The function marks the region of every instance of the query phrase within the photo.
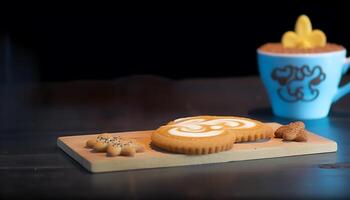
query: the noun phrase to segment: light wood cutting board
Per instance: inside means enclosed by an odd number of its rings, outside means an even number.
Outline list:
[[[267,140],[255,142],[241,143],[236,143],[232,149],[228,151],[205,155],[187,155],[170,153],[157,148],[150,145],[151,142],[150,137],[152,131],[137,131],[133,132],[127,132],[113,133],[111,134],[121,136],[124,138],[134,139],[143,144],[146,148],[145,152],[136,154],[135,157],[125,157],[121,156],[115,157],[107,157],[105,153],[96,153],[85,147],[86,140],[96,138],[97,134],[91,135],[86,135],[59,137],[57,140],[57,144],[61,149],[78,162],[89,171],[95,173],[127,170],[179,166],[204,164],[257,159],[271,158],[321,153],[333,152],[337,151],[337,144],[336,142],[309,132],[309,138],[308,142],[284,142],[280,139],[274,138]],[[276,129],[281,125],[276,123],[266,123],[273,128]]]

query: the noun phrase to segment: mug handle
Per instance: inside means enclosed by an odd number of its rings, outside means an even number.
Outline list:
[[[332,101],[335,102],[337,101],[344,96],[350,92],[350,83],[348,83],[343,86],[339,88],[338,89]],[[346,58],[344,63],[342,71],[342,75],[343,75],[347,72],[350,67],[350,57],[349,57],[347,58]]]

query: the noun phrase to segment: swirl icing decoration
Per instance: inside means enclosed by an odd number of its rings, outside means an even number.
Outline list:
[[[212,119],[200,118],[181,118],[176,120],[171,124],[169,124],[169,128],[168,133],[175,136],[188,137],[209,137],[216,136],[223,133],[225,129],[247,129],[256,126],[255,122],[237,118],[216,118]]]
[[[282,42],[283,47],[288,48],[306,48],[323,47],[326,45],[327,41],[326,36],[323,31],[317,29],[313,30],[311,22],[307,15],[302,15],[298,17],[298,18],[295,25],[295,31],[287,31],[282,37],[281,44]]]

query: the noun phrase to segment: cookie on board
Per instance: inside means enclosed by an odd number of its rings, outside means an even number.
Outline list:
[[[273,133],[273,129],[258,121],[246,118],[226,116],[197,116],[195,117],[181,118],[173,121],[164,126],[162,126],[155,131],[151,136],[152,144],[160,148],[173,152],[187,154],[206,154],[219,152],[229,150],[233,147],[233,142],[254,141],[258,139],[271,138]]]

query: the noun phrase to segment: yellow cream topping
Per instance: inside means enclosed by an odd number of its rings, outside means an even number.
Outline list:
[[[286,48],[308,48],[321,47],[325,46],[327,42],[326,35],[320,30],[316,29],[312,30],[312,25],[310,20],[306,15],[302,15],[298,17],[298,18],[295,25],[295,31],[289,31],[285,32],[283,36],[281,41],[283,46]]]

